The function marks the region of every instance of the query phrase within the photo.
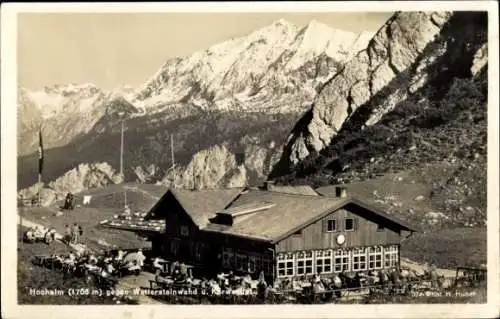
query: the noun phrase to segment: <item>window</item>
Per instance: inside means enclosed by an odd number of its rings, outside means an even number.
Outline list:
[[[384,266],[388,268],[392,267],[396,267],[398,263],[398,246],[390,246],[388,247],[384,247]]]
[[[223,268],[225,268],[232,269],[234,265],[234,254],[231,248],[225,248],[223,249],[222,262]]]
[[[237,252],[235,256],[235,269],[241,271],[247,271],[247,269],[248,263],[247,265],[248,260],[248,256],[245,254],[241,252]]]
[[[353,271],[357,271],[366,270],[367,268],[367,261],[366,252],[365,248],[361,248],[357,249],[352,250],[352,258],[353,260],[352,265],[352,269]]]
[[[179,241],[177,240],[172,240],[170,243],[170,251],[171,255],[176,256],[177,256],[178,251],[179,247]]]
[[[336,250],[334,253],[334,272],[350,271],[350,252],[348,251],[340,250]]]
[[[382,267],[382,247],[371,247],[369,249],[368,247],[369,262],[369,266],[368,264],[369,269],[381,269]]]
[[[205,246],[203,242],[197,242],[195,246],[195,255],[196,261],[201,261],[204,253]]]
[[[350,218],[346,218],[345,221],[345,230],[348,231],[353,231],[354,229],[354,219]]]
[[[384,231],[385,229],[385,227],[383,225],[379,224],[377,226],[377,231]]]
[[[181,226],[180,229],[180,234],[183,236],[189,236],[189,227],[187,226]]]
[[[297,275],[302,275],[313,274],[313,255],[312,251],[309,251],[305,252],[301,252],[297,253]]]
[[[279,254],[277,260],[278,258],[278,277],[294,276],[294,255],[289,253],[287,254]]]
[[[317,251],[315,252],[316,260],[316,273],[318,274],[327,273],[331,273],[332,271],[332,251],[330,250],[326,250],[324,251]]]
[[[332,219],[328,220],[327,221],[327,232],[333,232],[337,231],[337,227],[336,220]]]
[[[264,271],[265,274],[272,274],[273,272],[273,260],[270,256],[264,255],[263,254],[261,261],[261,270]],[[293,271],[293,260],[292,262],[292,273]],[[288,266],[287,264],[286,266]],[[292,256],[293,258],[293,255]]]
[[[248,258],[248,268],[247,270],[252,273],[256,272],[257,268],[257,256],[253,255],[249,255]]]

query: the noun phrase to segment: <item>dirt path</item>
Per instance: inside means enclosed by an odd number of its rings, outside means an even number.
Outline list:
[[[146,272],[142,272],[137,276],[131,276],[121,279],[117,285],[117,289],[121,289],[125,290],[132,291],[137,288],[144,287],[149,287],[149,280],[154,280],[154,275]],[[136,299],[140,304],[164,304],[146,295],[133,295],[132,298]]]
[[[134,187],[128,186],[124,186],[122,187],[126,190],[130,190],[134,191],[139,192],[157,201],[161,198],[157,196],[155,196],[146,191],[135,186]]]

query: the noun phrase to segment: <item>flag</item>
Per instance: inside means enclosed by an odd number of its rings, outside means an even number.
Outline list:
[[[38,150],[39,156],[39,174],[41,175],[43,170],[44,158],[44,152],[43,148],[42,133],[40,128],[39,135],[39,146]]]

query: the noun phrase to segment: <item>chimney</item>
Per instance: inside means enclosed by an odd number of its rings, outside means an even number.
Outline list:
[[[272,186],[276,185],[275,184],[275,182],[270,180],[266,181],[264,184],[264,188],[269,191],[270,189],[271,191]]]
[[[336,197],[339,198],[346,198],[347,196],[347,189],[346,187],[338,186],[336,187],[335,188],[336,192]]]

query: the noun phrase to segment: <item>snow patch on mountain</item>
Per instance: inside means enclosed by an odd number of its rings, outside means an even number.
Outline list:
[[[138,91],[132,101],[136,106],[147,110],[152,113],[189,103],[205,110],[227,110],[276,112],[303,111],[305,105],[311,102],[317,93],[316,88],[325,82],[338,71],[341,63],[352,56],[356,52],[366,47],[374,32],[363,32],[359,34],[331,28],[314,20],[302,29],[282,19],[246,36],[236,38],[214,45],[207,49],[182,58],[178,57],[167,61],[154,76],[147,81]]]

